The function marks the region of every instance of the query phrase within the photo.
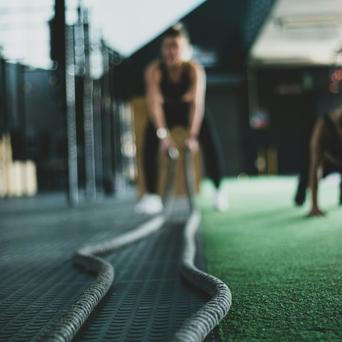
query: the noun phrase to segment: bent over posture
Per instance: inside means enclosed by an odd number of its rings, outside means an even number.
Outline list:
[[[188,137],[185,143],[192,151],[196,151],[200,142],[202,148],[207,174],[218,190],[222,176],[220,161],[217,154],[218,146],[214,140],[208,117],[204,115],[205,109],[205,97],[206,79],[204,69],[197,63],[187,58],[190,46],[188,37],[186,32],[181,24],[178,24],[167,31],[162,41],[161,58],[154,61],[146,68],[145,77],[147,101],[150,119],[145,132],[144,149],[144,161],[145,181],[147,192],[136,206],[137,211],[152,214],[162,210],[162,203],[160,197],[156,195],[158,168],[158,149],[164,152],[174,144],[168,131],[175,126],[182,126],[188,129]],[[216,192],[216,208],[220,210],[228,209],[228,195],[222,190]]]
[[[342,172],[342,106],[334,111],[326,115],[322,118],[318,120],[315,126],[311,140],[310,171],[310,186],[312,194],[312,202],[311,209],[308,216],[319,216],[324,215],[318,204],[318,195],[319,179],[333,172]],[[342,199],[340,198],[340,204]]]

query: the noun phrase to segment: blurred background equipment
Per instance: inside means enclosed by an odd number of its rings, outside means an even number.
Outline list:
[[[272,149],[276,155],[277,163],[276,168],[278,174],[293,174],[308,167],[309,141],[316,118],[325,114],[342,104],[342,100],[339,94],[339,83],[341,63],[340,57],[342,37],[342,7],[340,1],[330,0],[323,3],[318,0],[310,1],[278,0],[273,8],[251,49],[248,63],[249,105],[250,120],[253,132],[252,142],[255,147],[255,151]],[[268,113],[268,127],[253,127],[261,108]]]
[[[14,0],[0,5],[0,26],[3,33],[0,38],[0,134],[11,138],[13,161],[32,161],[36,167],[37,189],[39,193],[66,191],[70,204],[105,196],[126,193],[136,184],[140,173],[136,142],[141,141],[133,129],[142,118],[133,105],[144,97],[143,71],[148,63],[158,55],[162,33],[179,19],[185,23],[193,43],[193,57],[203,64],[207,73],[207,98],[208,112],[217,128],[217,135],[224,151],[224,172],[227,177],[242,174],[293,174],[299,172],[315,119],[340,103],[341,66],[340,59],[342,31],[340,20],[342,9],[338,0],[319,1],[269,0],[256,1],[180,0],[163,4],[156,0],[150,0],[142,4],[132,1],[87,0],[33,1]]]

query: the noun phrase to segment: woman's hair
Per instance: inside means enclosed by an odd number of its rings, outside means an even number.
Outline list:
[[[183,52],[183,56],[184,60],[189,61],[192,57],[193,50],[192,49],[188,32],[183,23],[179,22],[171,27],[164,33],[163,38],[163,39],[168,38],[174,38],[181,37],[185,38],[185,39],[187,43]]]
[[[179,22],[168,29],[164,34],[164,38],[170,37],[174,38],[179,37],[184,37],[189,43],[190,41],[190,40],[188,32],[183,23]]]

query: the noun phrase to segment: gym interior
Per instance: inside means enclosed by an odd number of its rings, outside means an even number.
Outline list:
[[[319,202],[322,216],[310,215],[313,194],[311,177],[313,136],[317,123],[342,106],[342,5],[339,0],[163,0],[115,0],[14,0],[0,2],[0,341],[342,341],[342,248],[342,195],[341,164],[319,180]],[[144,133],[150,119],[145,73],[148,65],[159,56],[165,33],[178,22],[184,23],[191,41],[191,58],[204,68],[206,76],[205,115],[210,118],[218,146],[228,210],[216,210],[213,204],[216,189],[206,170],[201,147],[195,153],[185,146],[189,132],[183,127],[175,127],[169,132],[177,147],[158,156],[158,193],[163,202],[163,210],[152,215],[136,211],[137,202],[147,193],[144,174],[150,172],[144,165]]]

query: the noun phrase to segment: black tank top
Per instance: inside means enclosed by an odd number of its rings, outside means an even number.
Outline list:
[[[161,73],[160,88],[164,99],[163,108],[167,125],[170,127],[177,125],[180,125],[186,127],[189,125],[189,111],[190,107],[189,103],[184,101],[182,98],[190,88],[191,84],[190,71],[190,64],[185,62],[182,66],[181,74],[179,79],[176,83],[171,79],[168,71],[164,63],[160,62],[160,65],[159,65]]]
[[[176,83],[171,79],[167,68],[163,62],[160,62],[160,67],[161,75],[160,86],[162,94],[164,98],[164,101],[169,102],[182,102],[182,97],[189,89],[191,84],[190,71],[190,63],[183,63],[180,78]]]
[[[335,125],[330,116],[331,115],[325,115],[323,119],[328,132],[328,133],[324,141],[324,148],[326,151],[328,153],[335,159],[342,162],[342,139],[339,134]]]

